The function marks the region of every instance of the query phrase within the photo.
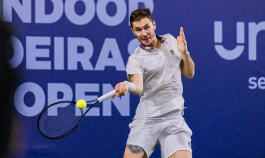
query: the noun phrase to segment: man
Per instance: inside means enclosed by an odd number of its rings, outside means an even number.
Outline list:
[[[136,36],[140,43],[133,54],[129,57],[126,69],[127,74],[130,82],[126,81],[118,83],[115,87],[117,97],[125,95],[128,91],[136,95],[140,95],[140,99],[133,122],[129,126],[131,130],[127,142],[124,154],[124,158],[136,158],[149,157],[158,143],[161,147],[161,156],[165,158],[167,157],[174,158],[192,158],[191,141],[192,132],[183,119],[184,100],[182,96],[183,89],[181,79],[181,74],[190,79],[193,78],[195,66],[193,61],[189,54],[183,28],[180,28],[180,33],[176,40],[172,35],[168,34],[160,36],[157,36],[155,32],[156,28],[156,23],[153,18],[149,9],[141,8],[132,12],[130,18],[131,29],[134,35]]]

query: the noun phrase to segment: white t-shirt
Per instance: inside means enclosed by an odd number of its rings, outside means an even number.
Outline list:
[[[171,111],[179,109],[179,110],[183,110],[184,104],[184,100],[182,95],[183,89],[181,78],[180,62],[182,58],[182,55],[177,48],[177,41],[173,36],[169,34],[159,36],[161,39],[161,50],[155,48],[145,47],[141,45],[137,47],[134,53],[129,57],[126,69],[127,74],[131,74],[140,73],[143,75],[143,92],[140,97],[140,101],[136,110],[136,114],[134,118],[143,118],[159,116]]]

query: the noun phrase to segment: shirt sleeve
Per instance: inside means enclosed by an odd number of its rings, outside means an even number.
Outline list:
[[[135,74],[138,73],[143,74],[143,69],[141,64],[140,63],[139,59],[136,58],[132,56],[130,56],[127,63],[126,67],[126,71],[127,75],[131,74]]]

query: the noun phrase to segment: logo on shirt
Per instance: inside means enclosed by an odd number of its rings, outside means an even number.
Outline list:
[[[191,142],[188,142],[189,147],[191,147]]]
[[[173,55],[176,53],[172,50],[170,50],[170,53]]]

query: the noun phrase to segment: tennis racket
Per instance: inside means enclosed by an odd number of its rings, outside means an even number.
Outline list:
[[[83,111],[83,110],[76,107],[76,102],[74,101],[62,101],[54,103],[48,106],[44,109],[42,111],[39,115],[37,121],[37,126],[38,130],[43,137],[50,139],[58,139],[63,138],[67,136],[73,132],[78,126],[80,122],[82,119],[91,108],[97,104],[109,98],[116,93],[115,90],[114,90],[96,99],[88,101],[86,101],[88,109],[84,112]],[[76,116],[76,112],[78,112],[80,116]]]

